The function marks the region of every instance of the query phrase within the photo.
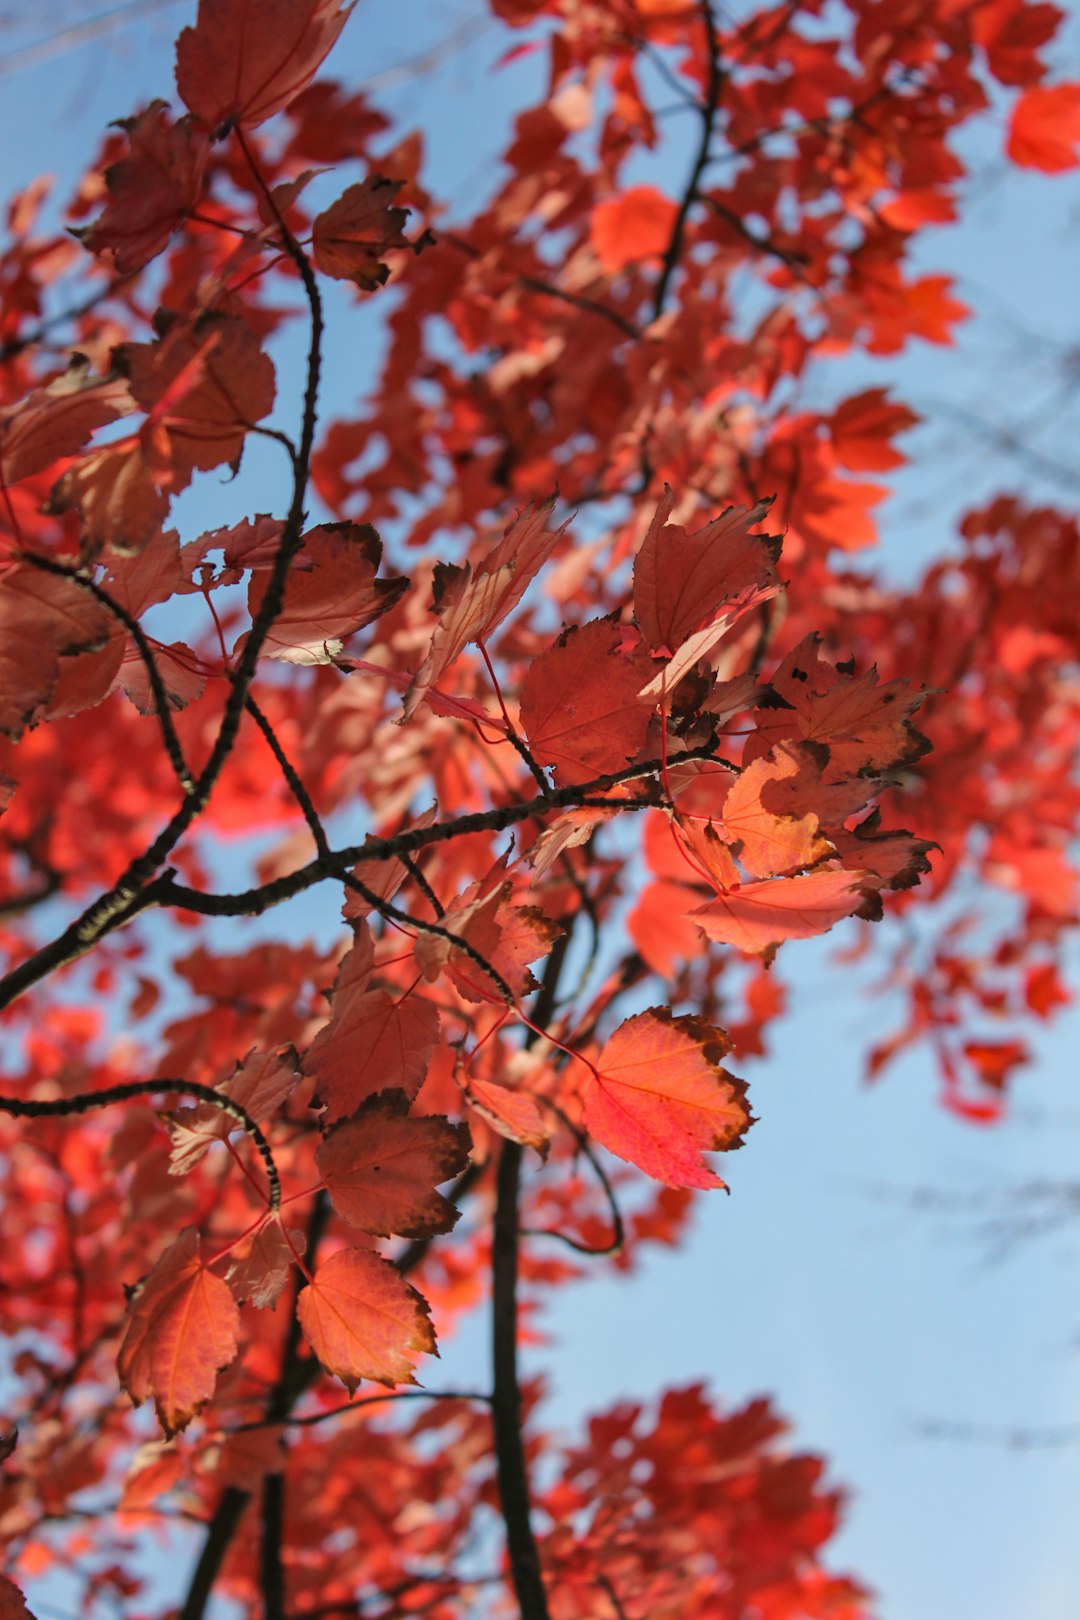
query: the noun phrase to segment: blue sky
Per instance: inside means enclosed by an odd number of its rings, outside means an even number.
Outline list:
[[[862,1053],[897,1011],[868,992],[870,974],[831,966],[841,934],[787,949],[780,960],[793,1002],[766,1061],[743,1066],[760,1120],[745,1149],[724,1167],[733,1195],[701,1200],[691,1242],[677,1254],[654,1254],[630,1281],[603,1275],[562,1293],[544,1317],[553,1343],[530,1362],[548,1378],[548,1420],[571,1429],[586,1411],[623,1395],[645,1399],[665,1384],[702,1378],[725,1404],[768,1391],[792,1420],[795,1444],[821,1450],[853,1499],[833,1560],[879,1589],[882,1620],[979,1616],[979,1620],[1074,1620],[1080,1608],[1075,1509],[1080,1496],[1080,1221],[1002,1249],[1001,1235],[1038,1204],[1013,1189],[1075,1178],[1080,1116],[1076,1079],[1080,1018],[1073,1009],[1041,1040],[1039,1063],[1019,1076],[1014,1113],[994,1131],[975,1132],[936,1108],[937,1079],[921,1054],[899,1061],[873,1090],[861,1084]],[[1080,184],[1007,173],[1001,161],[1001,114],[993,111],[964,140],[975,178],[964,226],[928,235],[918,266],[957,274],[961,296],[985,313],[962,330],[955,351],[919,346],[898,360],[836,362],[818,374],[822,400],[887,383],[928,417],[908,442],[914,461],[885,512],[883,567],[904,580],[950,543],[954,514],[999,487],[1063,503],[1076,496],[1080,334],[1076,296]],[[66,52],[6,57],[48,37],[65,17],[98,12],[46,0],[0,12],[0,143],[3,195],[44,169],[68,180],[92,150],[104,123],[171,89],[171,38],[195,6],[174,0]],[[435,181],[463,200],[490,177],[488,136],[537,84],[534,63],[490,72],[497,37],[464,0],[412,0],[406,39],[400,2],[362,0],[330,66],[346,80],[374,79],[382,106],[430,132]],[[432,1382],[474,1381],[487,1327],[479,1322],[448,1344]],[[206,491],[189,513],[192,525],[224,522],[247,511],[247,485]],[[342,359],[330,376],[339,411],[351,402],[370,359],[330,346]],[[663,162],[675,187],[686,168],[677,121]],[[921,1427],[933,1419],[971,1427],[968,1438],[928,1438]],[[453,47],[418,80],[414,59],[447,38]],[[1049,1443],[1009,1448],[993,1436],[1016,1429]],[[1009,454],[1001,432],[1020,438],[1021,454]]]

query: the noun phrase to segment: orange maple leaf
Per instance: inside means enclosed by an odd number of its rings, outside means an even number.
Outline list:
[[[866,874],[831,865],[802,875],[753,882],[725,892],[690,915],[711,941],[730,944],[747,954],[770,954],[774,947],[788,938],[810,938],[828,931],[839,921],[863,910],[871,903],[865,891]]]
[[[341,651],[345,640],[389,610],[408,588],[408,577],[376,578],[382,554],[381,539],[370,525],[345,522],[321,524],[304,534],[302,546],[288,573],[283,603],[265,638],[264,653],[283,662],[305,665],[329,664]],[[267,587],[267,570],[254,569],[248,588],[248,608],[253,620],[258,615]]]
[[[218,1373],[236,1357],[240,1313],[227,1283],[209,1271],[200,1258],[199,1232],[189,1227],[163,1254],[135,1293],[128,1307],[128,1324],[116,1359],[120,1382],[136,1406],[151,1395],[165,1434],[172,1435],[184,1428],[212,1396]]]
[[[767,515],[768,503],[762,502],[752,508],[730,507],[717,518],[692,533],[668,520],[676,499],[670,488],[660,501],[634,564],[634,615],[649,651],[671,655],[696,631],[711,623],[726,604],[753,596],[776,582],[774,566],[780,551],[780,537],[749,533]]]
[[[345,1384],[351,1394],[364,1378],[390,1386],[416,1382],[412,1372],[421,1353],[435,1354],[436,1342],[426,1303],[390,1263],[368,1250],[345,1248],[336,1252],[318,1268],[311,1283],[300,1294],[297,1309],[302,1329],[319,1362]]]
[[[532,662],[526,675],[521,696],[521,717],[531,749],[539,761],[552,764],[559,784],[583,782],[599,774],[619,770],[640,753],[648,734],[651,706],[639,701],[639,690],[654,671],[653,663],[640,653],[623,654],[621,628],[608,619],[598,619],[563,632],[554,645]]]
[[[501,540],[473,568],[468,562],[462,566],[440,565],[435,570],[435,608],[440,618],[425,659],[410,684],[404,701],[403,720],[408,720],[444,671],[452,664],[469,642],[484,642],[515,607],[565,531],[565,524],[554,530],[548,527],[554,499],[524,508],[505,530]]]
[[[726,1033],[693,1016],[675,1017],[667,1008],[653,1008],[625,1020],[605,1044],[585,1093],[585,1120],[590,1133],[607,1148],[669,1186],[711,1188],[725,1185],[701,1158],[704,1151],[727,1151],[739,1146],[753,1119],[745,1099],[746,1085],[719,1065],[732,1047]]]

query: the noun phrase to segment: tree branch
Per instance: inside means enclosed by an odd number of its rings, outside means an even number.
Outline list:
[[[269,1144],[259,1126],[239,1103],[211,1087],[181,1079],[157,1078],[148,1080],[124,1083],[95,1092],[54,1099],[21,1099],[0,1095],[0,1111],[14,1117],[37,1118],[79,1115],[131,1099],[169,1091],[190,1095],[221,1110],[235,1120],[251,1139],[264,1163],[269,1184],[268,1205],[273,1212],[279,1209],[281,1200],[280,1178]]]
[[[705,31],[708,60],[708,75],[705,100],[701,107],[702,131],[697,153],[676,214],[667,248],[664,254],[661,273],[654,296],[652,318],[657,319],[662,312],[670,285],[680,260],[688,215],[698,195],[698,188],[709,159],[715,123],[723,82],[719,56],[719,45],[710,0],[701,0],[700,10]]]
[[[522,1425],[521,1396],[517,1366],[518,1310],[517,1292],[519,1248],[518,1211],[522,1149],[516,1142],[507,1141],[502,1144],[497,1170],[492,1263],[493,1428],[498,1481],[512,1580],[522,1620],[549,1620],[549,1611],[531,1519],[529,1483]],[[572,934],[572,926],[557,940],[549,957],[533,1009],[533,1023],[542,1029],[551,1015]],[[530,1029],[525,1046],[532,1045],[536,1037]]]

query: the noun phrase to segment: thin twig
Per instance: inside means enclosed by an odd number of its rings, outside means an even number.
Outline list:
[[[553,1099],[541,1093],[534,1093],[535,1099],[549,1108],[573,1136],[581,1153],[585,1156],[596,1175],[606,1197],[612,1221],[612,1239],[605,1247],[595,1247],[585,1244],[556,1228],[521,1228],[521,1237],[548,1237],[558,1240],[579,1254],[599,1258],[615,1256],[621,1252],[625,1241],[624,1222],[611,1183],[588,1138]]]
[[[680,260],[688,215],[698,196],[699,184],[709,160],[715,124],[723,83],[719,57],[719,45],[710,0],[701,0],[700,8],[706,37],[708,60],[708,73],[705,100],[701,107],[702,131],[697,153],[676,214],[668,244],[663,258],[661,274],[655,291],[652,314],[655,321],[662,312],[669,288]]]

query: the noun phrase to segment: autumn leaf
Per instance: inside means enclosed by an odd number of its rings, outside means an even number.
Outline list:
[[[82,356],[74,356],[67,370],[44,387],[33,389],[15,404],[0,408],[0,483],[13,484],[51,466],[57,460],[80,451],[95,430],[133,410],[127,379],[119,376],[95,377],[90,374],[88,361]]]
[[[711,623],[725,605],[755,594],[776,582],[774,565],[780,550],[780,538],[749,533],[767,515],[768,503],[763,502],[752,508],[731,507],[716,519],[692,533],[667,521],[676,500],[670,489],[661,500],[634,562],[634,616],[650,651],[670,656],[696,631]]]
[[[1026,89],[1013,105],[1010,118],[1007,148],[1008,157],[1022,168],[1033,168],[1052,175],[1080,165],[1080,82],[1070,82],[1052,86],[1034,85]]]
[[[105,170],[105,180],[110,196],[108,206],[93,224],[74,233],[90,251],[106,257],[122,276],[137,271],[163,250],[200,200],[210,149],[205,130],[189,116],[172,123],[166,103],[156,99],[135,118],[118,121],[127,134],[131,154]]]
[[[505,1000],[506,992],[484,967],[492,967],[517,999],[536,987],[529,965],[548,953],[562,929],[536,907],[515,903],[512,883],[502,879],[503,863],[497,864],[487,876],[460,896],[439,919],[438,932],[419,931],[414,944],[416,962],[427,981],[434,981],[447,970],[462,995],[469,1001]]]
[[[543,1158],[547,1154],[551,1133],[543,1119],[536,1099],[527,1092],[471,1074],[462,1084],[466,1101],[485,1122],[502,1137],[534,1148]]]
[[[138,439],[129,439],[115,446],[107,446],[80,459],[58,479],[51,492],[47,510],[56,514],[76,509],[81,517],[88,551],[97,551],[104,547],[124,557],[140,553],[159,532],[168,513],[169,497],[159,489]]]
[[[391,1088],[403,1091],[412,1101],[424,1080],[439,1031],[439,1014],[435,1005],[417,992],[395,998],[387,990],[367,988],[372,960],[364,943],[350,951],[342,961],[332,995],[330,1021],[316,1036],[302,1061],[303,1072],[315,1079],[315,1106],[324,1106],[326,1123],[354,1113],[368,1097]]]
[[[345,640],[390,609],[410,585],[407,577],[376,579],[383,548],[377,532],[368,525],[341,523],[320,525],[306,533],[286,581],[284,601],[265,638],[262,649],[269,657],[300,665],[330,664],[342,650]],[[248,609],[253,621],[260,610],[267,586],[267,570],[254,569],[248,588]]]
[[[159,1498],[179,1483],[184,1471],[184,1460],[175,1442],[149,1441],[139,1447],[129,1466],[118,1508],[119,1512],[135,1512],[152,1507]]]
[[[367,917],[377,900],[391,901],[409,875],[408,869],[400,859],[394,857],[384,860],[369,859],[358,862],[352,870],[352,876],[362,884],[369,893],[376,897],[376,901],[369,901],[352,887],[346,889],[342,912],[346,921],[352,922]],[[432,825],[437,815],[437,808],[433,806],[408,822],[400,831],[423,829]]]
[[[749,883],[725,893],[689,914],[708,939],[714,942],[730,944],[747,954],[764,954],[786,939],[809,938],[829,931],[837,922],[868,908],[867,875],[831,865],[805,874]]]
[[[150,415],[142,434],[146,457],[158,480],[173,489],[184,488],[195,470],[203,471],[238,462],[247,432],[273,409],[276,372],[254,332],[240,317],[205,310],[192,320],[166,319],[157,342],[124,344],[113,353],[116,363],[128,377],[133,398]]]
[[[284,1054],[253,1051],[238,1065],[230,1078],[215,1088],[225,1097],[242,1107],[255,1123],[262,1123],[273,1115],[295,1087],[297,1079],[297,1057],[289,1048]],[[235,1118],[207,1101],[160,1115],[171,1137],[170,1174],[186,1174],[199,1163],[213,1142],[223,1141],[239,1127]]]
[[[305,1254],[306,1242],[303,1232],[297,1229],[284,1230],[279,1219],[268,1219],[249,1240],[234,1247],[232,1260],[226,1279],[236,1299],[241,1303],[248,1301],[257,1308],[274,1307],[286,1283],[297,1256]]]
[[[899,890],[914,887],[931,869],[928,852],[941,847],[931,841],[922,839],[903,829],[881,830],[880,825],[880,809],[876,808],[852,829],[834,830],[829,834],[837,855],[846,867],[872,875],[875,887]]]
[[[441,1116],[409,1116],[409,1098],[400,1090],[385,1091],[367,1099],[356,1113],[334,1126],[316,1151],[316,1162],[336,1209],[351,1226],[374,1235],[424,1238],[452,1229],[460,1213],[435,1190],[436,1185],[459,1175],[468,1162],[470,1146],[468,1126],[452,1123]]]
[[[200,1257],[199,1232],[189,1227],[163,1254],[134,1294],[128,1307],[128,1322],[118,1354],[117,1366],[121,1384],[136,1406],[151,1395],[165,1434],[172,1435],[185,1427],[212,1396],[218,1373],[236,1357],[240,1312],[226,1283],[207,1269]]]
[[[196,25],[183,29],[178,38],[176,74],[178,92],[189,109],[215,134],[232,125],[254,128],[287,106],[307,85],[334,44],[353,8],[353,0],[262,0],[254,7],[246,0],[199,0]]]
[[[820,638],[813,634],[805,638],[783,661],[770,684],[788,707],[763,712],[745,753],[747,761],[763,756],[774,742],[790,737],[828,748],[827,781],[871,775],[916,762],[930,749],[929,741],[912,725],[911,718],[925,696],[901,678],[880,685],[874,668],[857,677],[850,667],[830,664],[820,656]]]
[[[677,212],[676,204],[653,186],[640,185],[595,205],[590,218],[590,239],[605,272],[614,273],[633,263],[660,257],[667,249],[672,233]]]
[[[524,508],[506,529],[501,540],[475,566],[439,566],[435,572],[435,609],[440,618],[426,657],[411,682],[404,703],[403,719],[408,720],[440,677],[469,642],[485,642],[516,605],[565,532],[566,524],[554,530],[548,527],[554,501]]]
[[[312,245],[316,265],[325,274],[335,279],[352,280],[364,291],[374,291],[388,279],[389,268],[381,259],[388,250],[410,246],[403,232],[409,210],[393,205],[403,183],[373,173],[362,182],[349,187],[337,201],[317,216],[313,224]]]
[[[729,787],[722,809],[723,831],[742,865],[756,877],[776,876],[813,865],[834,851],[833,846],[819,831],[818,816],[810,810],[804,814],[776,813],[762,801],[769,790],[800,774],[800,760],[792,754],[773,750],[770,754],[750,763]]]
[[[185,643],[178,642],[168,646],[159,646],[154,649],[154,660],[164,693],[167,707],[170,712],[181,710],[201,696],[206,686],[206,676],[196,656]],[[158,713],[157,699],[150,682],[147,666],[138,648],[131,644],[124,649],[118,684],[142,716]]]
[[[709,1188],[725,1186],[701,1157],[704,1152],[730,1150],[739,1146],[752,1120],[745,1098],[746,1085],[722,1068],[719,1061],[732,1049],[726,1034],[696,1016],[676,1016],[662,1006],[639,1013],[623,1022],[603,1047],[585,1091],[585,1121],[591,1134],[611,1151],[669,1186]]]
[[[362,1380],[369,1379],[390,1387],[400,1383],[416,1383],[413,1373],[419,1354],[436,1354],[436,1343],[426,1303],[390,1263],[368,1250],[345,1248],[336,1252],[319,1266],[311,1283],[299,1295],[298,1314],[305,1337],[321,1364],[353,1392]]]
[[[851,471],[887,471],[903,465],[909,459],[892,445],[893,438],[918,424],[921,418],[907,406],[890,400],[886,388],[874,388],[844,400],[828,421],[834,456]]]
[[[606,618],[564,631],[555,644],[531,663],[522,688],[521,719],[532,752],[540,762],[552,765],[559,785],[583,782],[593,777],[621,769],[641,753],[648,732],[651,709],[639,701],[638,693],[654,667],[640,652],[623,653],[621,628]]]
[[[102,607],[74,582],[27,565],[16,565],[0,576],[0,731],[15,739],[41,716],[56,690],[65,657],[105,647],[113,624]]]

